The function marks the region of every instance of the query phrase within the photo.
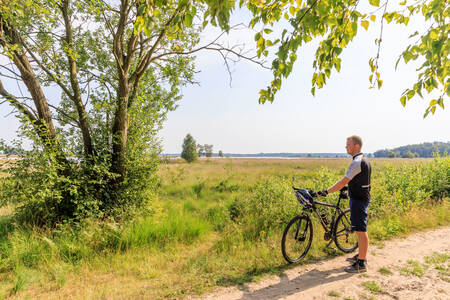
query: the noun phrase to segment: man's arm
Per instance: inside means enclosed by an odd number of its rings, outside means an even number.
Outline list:
[[[342,178],[338,181],[331,187],[326,191],[329,193],[333,193],[340,190],[345,186],[346,186],[351,179],[347,177],[343,176],[345,177]]]
[[[340,190],[345,186],[346,186],[351,179],[345,176],[338,181],[331,187],[325,191],[320,191],[316,194],[320,197],[323,196],[325,196],[330,193],[333,193]]]
[[[318,192],[319,197],[320,196],[325,196],[329,193],[332,193],[340,190],[352,180],[355,176],[361,172],[361,165],[360,161],[355,161],[354,159],[350,165],[348,170],[344,177],[342,178],[331,187],[325,191]]]

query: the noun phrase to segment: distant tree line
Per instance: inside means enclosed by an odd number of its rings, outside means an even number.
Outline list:
[[[0,140],[0,154],[9,155],[18,155],[23,154],[24,150],[20,148],[22,147],[17,147],[13,145],[8,145],[4,140]]]
[[[448,155],[450,152],[450,142],[435,142],[431,143],[416,144],[398,147],[393,149],[389,149],[379,150],[373,153],[375,157],[386,157],[393,158],[398,157],[405,158],[424,157],[424,158],[433,156],[433,153],[438,153],[441,155]]]

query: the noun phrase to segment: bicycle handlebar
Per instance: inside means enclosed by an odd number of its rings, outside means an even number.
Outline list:
[[[313,190],[308,189],[309,193],[312,196],[310,197],[316,198],[318,196],[318,192],[314,192]],[[348,191],[348,186],[344,186],[340,191],[339,189],[340,194],[342,194],[344,192]],[[300,188],[295,188],[297,187],[292,186],[293,190],[296,191],[300,190]],[[325,197],[327,196],[322,196]]]

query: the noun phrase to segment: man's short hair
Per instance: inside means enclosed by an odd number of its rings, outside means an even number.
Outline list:
[[[357,145],[356,144],[360,145],[361,149],[363,144],[362,142],[362,138],[358,136],[354,135],[351,136],[346,139],[351,139],[353,143],[353,144]]]

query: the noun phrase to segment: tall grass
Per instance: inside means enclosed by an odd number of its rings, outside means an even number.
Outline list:
[[[83,275],[112,274],[116,277],[126,276],[130,282],[135,282],[136,293],[117,290],[113,285],[119,278],[104,284],[105,289],[96,292],[94,286],[87,288],[90,297],[121,298],[147,296],[151,298],[182,297],[186,294],[202,292],[216,286],[246,282],[264,274],[281,272],[286,266],[279,249],[282,227],[301,209],[294,196],[291,185],[317,190],[327,188],[344,174],[348,160],[331,160],[322,166],[318,161],[282,162],[275,166],[268,162],[213,161],[209,163],[196,163],[189,169],[184,164],[163,166],[161,187],[158,200],[148,213],[126,224],[109,221],[88,220],[77,224],[61,224],[54,231],[17,225],[12,216],[0,216],[0,297],[17,294],[36,298],[39,293],[45,299],[49,292],[42,288],[50,283],[56,298],[78,282]],[[448,224],[450,219],[449,195],[450,157],[438,158],[426,161],[406,161],[394,162],[373,160],[372,200],[369,209],[369,234],[374,241],[386,239],[413,231]],[[340,253],[325,248],[320,227],[315,225],[315,239],[306,261]],[[324,200],[332,202],[336,201],[336,195],[331,195]],[[79,298],[83,298],[88,294],[80,294]]]

